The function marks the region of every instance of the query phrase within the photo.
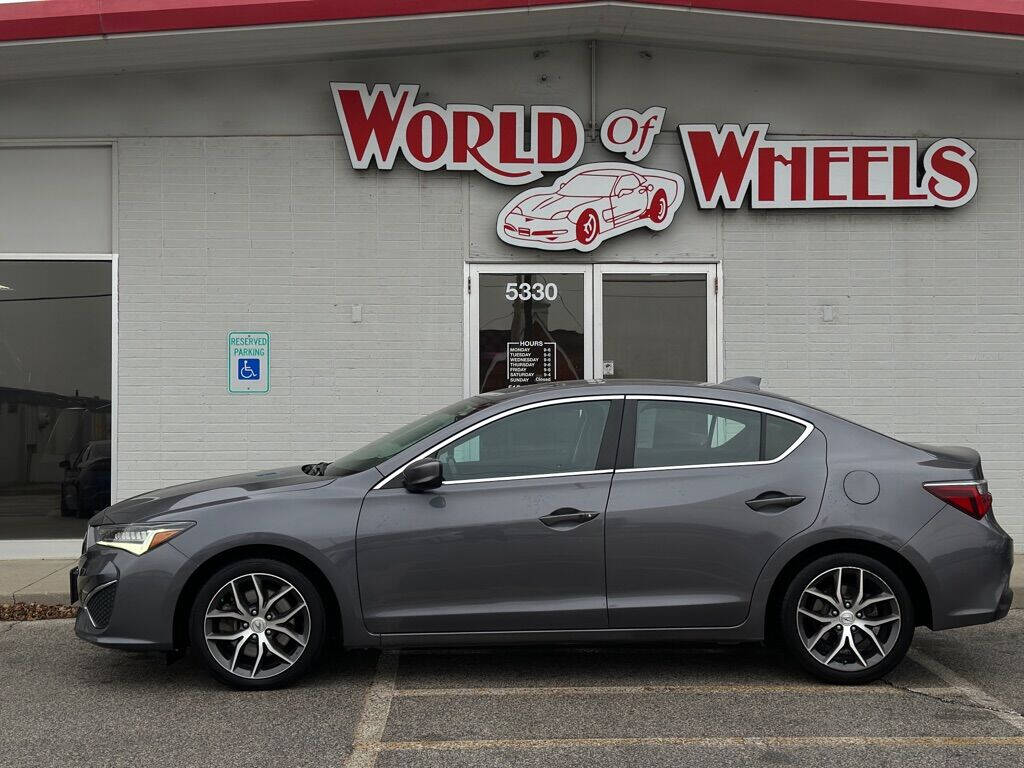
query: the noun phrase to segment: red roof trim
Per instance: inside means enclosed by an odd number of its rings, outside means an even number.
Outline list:
[[[90,35],[132,33],[269,24],[396,17],[430,13],[455,13],[487,10],[526,8],[569,3],[598,3],[602,0],[33,0],[0,4],[0,41],[10,41]],[[1024,36],[1024,3],[1014,0],[809,0],[619,0],[668,6],[931,28]]]

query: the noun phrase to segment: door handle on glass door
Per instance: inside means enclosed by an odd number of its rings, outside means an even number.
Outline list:
[[[575,527],[594,519],[600,515],[596,512],[586,512],[571,508],[562,508],[540,518],[539,521],[550,528],[557,530],[567,530]]]
[[[774,511],[781,511],[786,508],[799,504],[805,500],[805,496],[793,495],[789,495],[778,492],[766,492],[746,502],[747,506],[754,511],[767,511],[777,507]]]

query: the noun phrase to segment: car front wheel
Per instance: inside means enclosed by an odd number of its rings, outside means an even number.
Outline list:
[[[242,688],[259,689],[288,685],[309,670],[323,645],[325,630],[325,616],[322,601],[314,585],[301,571],[283,562],[263,558],[240,561],[220,569],[207,580],[195,599],[190,617],[190,637],[192,645],[215,677],[231,686]]]
[[[888,673],[901,661],[910,646],[915,626],[913,605],[908,590],[898,575],[883,563],[873,558],[853,553],[839,553],[819,558],[802,569],[789,584],[782,604],[781,629],[787,649],[808,672],[827,682],[853,684],[870,682]]]

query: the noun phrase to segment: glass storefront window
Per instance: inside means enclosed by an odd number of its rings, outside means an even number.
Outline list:
[[[104,261],[0,260],[0,539],[41,539],[79,537],[84,533],[86,518],[109,504],[111,460],[111,262]]]

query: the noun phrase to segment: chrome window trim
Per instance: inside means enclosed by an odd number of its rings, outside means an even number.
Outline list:
[[[594,475],[611,474],[615,471],[612,469],[604,469],[602,470],[576,471],[568,472],[525,475],[508,476],[491,478],[479,478],[449,481],[442,481],[443,486],[476,483],[505,481],[527,479],[539,479]]]
[[[627,395],[626,400],[643,400],[689,402],[708,404],[754,411],[782,418],[804,426],[804,431],[787,450],[774,459],[742,462],[714,463],[683,465],[672,465],[652,467],[635,467],[616,469],[616,473],[633,473],[687,469],[747,466],[761,466],[774,464],[783,460],[797,449],[815,429],[813,424],[801,418],[765,407],[750,405],[729,400],[724,400],[686,396],[656,395]]]
[[[421,453],[388,475],[370,490],[379,490],[401,474],[409,466],[431,455],[451,443],[472,432],[508,416],[536,408],[573,402],[625,400],[626,395],[605,395],[566,397],[525,404],[494,415],[482,421],[469,426]],[[556,473],[511,476],[496,478],[479,478],[450,481],[445,481],[443,485],[470,483],[493,482],[508,480],[530,479],[612,473],[613,469],[576,472]]]

